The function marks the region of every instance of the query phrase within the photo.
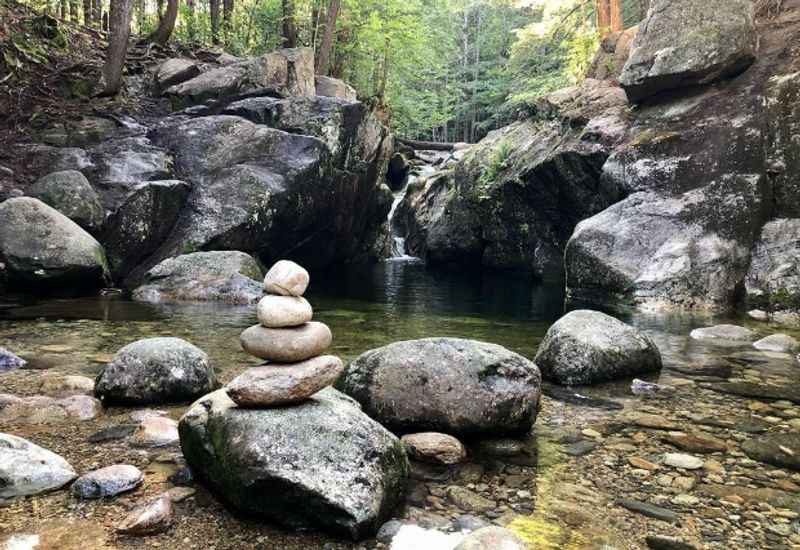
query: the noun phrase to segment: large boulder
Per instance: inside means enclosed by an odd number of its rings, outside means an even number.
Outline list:
[[[396,343],[364,353],[349,365],[337,386],[362,404],[365,412],[394,431],[403,433],[427,431],[436,431],[455,435],[516,434],[528,432],[535,421],[539,408],[541,377],[538,367],[529,360],[498,345],[453,338],[430,338]]]
[[[406,236],[406,247],[410,254],[422,257],[431,263],[484,266],[492,268],[529,270],[539,277],[560,278],[563,273],[563,250],[576,224],[581,220],[603,210],[624,196],[617,182],[601,179],[601,171],[613,145],[622,135],[626,102],[622,90],[607,83],[587,79],[581,86],[555,93],[533,106],[537,116],[490,133],[485,139],[470,148],[452,170],[446,170],[411,186],[395,215],[396,229]],[[565,118],[572,124],[561,124]]]
[[[340,98],[349,101],[357,101],[357,93],[354,88],[342,80],[320,75],[316,75],[315,80],[316,95],[320,96]]]
[[[86,285],[98,285],[109,277],[106,257],[102,246],[90,235],[74,222],[53,208],[34,198],[22,197],[7,200],[0,204],[0,276],[4,271],[11,283],[36,284],[54,287],[66,281],[76,282]]]
[[[156,250],[161,243],[168,237],[188,197],[191,187],[185,182],[177,180],[144,182],[135,186],[130,194],[108,218],[101,239],[106,249],[112,273],[117,277],[123,277]]]
[[[800,219],[776,219],[765,224],[753,250],[751,262],[745,280],[748,306],[769,310],[791,310],[800,309]]]
[[[49,174],[39,179],[28,191],[28,195],[38,199],[57,210],[85,229],[90,230],[98,229],[103,223],[106,216],[97,193],[83,174],[75,170],[67,170]]]
[[[190,400],[214,390],[218,386],[216,376],[206,353],[190,343],[178,338],[166,337],[159,337],[140,340],[122,348],[98,376],[95,385],[95,394],[107,404],[141,404],[171,402],[182,402]]]
[[[329,387],[295,407],[245,409],[237,407],[222,390],[212,393],[194,404],[181,420],[179,428],[183,453],[194,474],[208,485],[225,501],[243,513],[264,517],[292,528],[320,528],[357,539],[374,534],[396,506],[401,503],[409,466],[403,447],[398,439],[360,411],[357,404]]]
[[[545,379],[564,385],[582,385],[610,381],[660,370],[662,366],[661,354],[651,339],[641,331],[601,312],[578,309],[567,314],[550,327],[539,347],[535,360]]]
[[[800,130],[800,71],[786,74],[779,74],[769,79],[766,86],[765,107],[768,122],[766,139],[767,145],[767,172],[773,178],[775,209],[774,216],[780,218],[800,218],[800,180],[797,176],[800,172]]]
[[[710,83],[740,73],[755,60],[757,42],[752,0],[709,0],[699,3],[694,0],[653,0],[646,18],[633,42],[630,55],[619,80],[631,101],[638,101],[666,90]]]
[[[257,261],[249,255],[239,251],[215,251],[211,252],[198,252],[167,259],[145,273],[144,283],[133,291],[133,298],[137,301],[155,303],[201,302],[219,302],[235,304],[252,304],[260,300],[263,294],[261,269]]]
[[[13,435],[0,433],[0,486],[0,499],[6,499],[20,496],[33,495],[58,489],[69,483],[77,477],[75,470],[61,457],[22,438]]]
[[[172,86],[180,84],[195,77],[199,76],[202,71],[202,67],[197,61],[183,58],[171,58],[163,62],[153,73],[154,83],[158,91],[162,91]]]
[[[313,51],[308,48],[280,50],[215,68],[166,89],[165,93],[176,107],[203,103],[210,99],[217,99],[238,94],[260,91],[265,91],[288,96],[315,96],[314,65]]]

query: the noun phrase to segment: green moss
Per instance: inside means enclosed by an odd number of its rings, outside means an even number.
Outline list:
[[[671,140],[679,138],[680,134],[676,132],[659,132],[654,129],[647,129],[638,134],[631,142],[630,144],[635,147],[650,145],[654,145]]]

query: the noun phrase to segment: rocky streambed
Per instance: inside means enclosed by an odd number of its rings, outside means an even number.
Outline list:
[[[544,384],[541,409],[531,434],[496,437],[485,434],[459,437],[466,446],[466,461],[453,465],[434,465],[413,459],[405,501],[392,518],[434,530],[441,536],[486,524],[506,525],[533,548],[790,548],[799,544],[800,476],[794,452],[800,453],[800,393],[796,389],[798,365],[793,353],[762,351],[752,345],[760,337],[779,332],[769,325],[734,319],[638,314],[624,319],[645,332],[660,350],[664,367],[632,386],[632,379],[574,388]],[[80,499],[67,490],[16,499],[0,507],[0,541],[20,544],[38,537],[42,548],[389,548],[391,522],[377,537],[354,543],[314,531],[283,530],[272,523],[233,513],[200,483],[190,478],[180,449],[168,438],[171,422],[179,419],[188,405],[116,406],[83,413],[83,418],[56,402],[90,391],[78,376],[92,379],[121,347],[148,336],[183,337],[206,352],[223,385],[259,362],[239,349],[238,333],[255,322],[254,307],[219,305],[150,306],[126,301],[123,297],[50,300],[31,304],[6,298],[0,310],[0,342],[29,362],[24,368],[0,373],[0,391],[24,399],[49,394],[53,401],[2,407],[2,432],[21,436],[67,459],[78,475],[114,464],[130,464],[142,472],[128,481],[133,487],[113,497]],[[335,335],[331,352],[349,363],[364,352],[396,341],[445,335],[496,343],[533,360],[546,331],[561,314],[561,294],[557,287],[530,287],[525,279],[430,273],[422,265],[388,263],[368,271],[313,276],[315,282],[307,294],[317,320],[326,323]],[[170,490],[173,525],[168,530],[142,539],[115,533],[119,522],[140,505]],[[742,323],[754,332],[726,333],[726,340],[693,339],[691,331],[723,321]],[[416,532],[428,546],[435,548],[432,530]]]

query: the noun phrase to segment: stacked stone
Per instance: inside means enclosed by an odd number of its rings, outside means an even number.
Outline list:
[[[303,297],[310,280],[308,272],[298,264],[283,260],[276,263],[265,276],[264,287],[267,295],[262,298],[257,307],[259,324],[246,329],[241,335],[241,343],[244,351],[268,362],[263,365],[249,369],[226,386],[227,394],[237,405],[250,408],[283,406],[301,402],[335,382],[343,372],[345,366],[338,357],[323,354],[333,341],[330,329],[323,323],[312,321],[313,311],[308,301]]]

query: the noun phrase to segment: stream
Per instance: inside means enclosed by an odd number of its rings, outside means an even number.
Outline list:
[[[699,490],[706,485],[775,489],[775,481],[800,482],[796,473],[755,463],[736,450],[713,457],[724,473],[672,472],[660,466],[653,473],[629,465],[626,458],[636,455],[654,463],[663,452],[675,452],[654,433],[636,425],[636,414],[650,414],[672,420],[675,431],[700,431],[730,442],[732,450],[751,433],[738,427],[743,418],[769,426],[800,417],[800,407],[787,402],[772,404],[708,390],[703,384],[729,380],[797,386],[797,364],[792,356],[755,351],[750,345],[716,347],[688,338],[691,329],[727,320],[747,324],[743,319],[722,319],[699,315],[634,313],[622,319],[648,332],[663,353],[665,369],[646,380],[674,386],[676,394],[657,400],[631,394],[630,380],[574,390],[547,387],[535,433],[522,445],[529,450],[526,461],[504,458],[495,451],[475,460],[478,477],[421,478],[427,496],[414,503],[414,512],[434,526],[429,516],[457,517],[466,505],[455,508],[442,496],[449,483],[461,484],[499,503],[488,519],[502,520],[538,548],[640,548],[625,533],[667,532],[708,542],[734,541],[737,548],[772,547],[770,525],[782,532],[796,529],[800,500],[786,489],[778,492],[791,498],[783,507],[796,511],[782,519],[766,510],[752,523],[740,523],[727,505]],[[559,286],[531,283],[528,277],[504,274],[434,271],[417,261],[388,261],[371,267],[313,273],[307,297],[315,309],[315,318],[329,325],[335,337],[332,352],[349,361],[367,350],[400,340],[439,336],[471,338],[500,344],[532,359],[548,327],[563,314],[563,289]],[[5,297],[0,305],[0,344],[29,360],[29,368],[0,375],[0,393],[34,395],[42,378],[58,373],[96,376],[119,348],[138,339],[155,336],[177,336],[188,340],[208,352],[223,383],[257,362],[239,349],[239,332],[256,322],[254,308],[217,305],[154,306],[135,303],[120,295],[88,298]],[[374,542],[359,547],[315,533],[295,534],[231,514],[201,488],[184,510],[176,530],[150,539],[166,547],[181,547],[179,540],[208,541],[206,548],[374,548]],[[33,518],[51,532],[68,532],[82,549],[135,546],[135,541],[113,540],[110,544],[102,525],[113,525],[128,504],[125,496],[108,503],[76,503],[64,492],[17,501],[0,510],[0,535],[34,529]],[[161,490],[176,467],[167,459],[127,448],[124,444],[88,445],[85,439],[98,429],[123,422],[131,410],[115,407],[96,420],[78,425],[11,423],[2,429],[34,440],[63,455],[80,471],[124,458],[147,468],[146,492]],[[721,510],[720,518],[669,525],[612,505],[620,495],[661,504],[689,518],[695,510]],[[673,480],[691,478],[692,490],[674,489]],[[716,426],[696,422],[703,415],[729,421]],[[168,407],[170,416],[178,419],[186,407]],[[748,324],[763,334],[775,332],[764,325]],[[576,394],[589,398],[586,403],[574,399]]]

